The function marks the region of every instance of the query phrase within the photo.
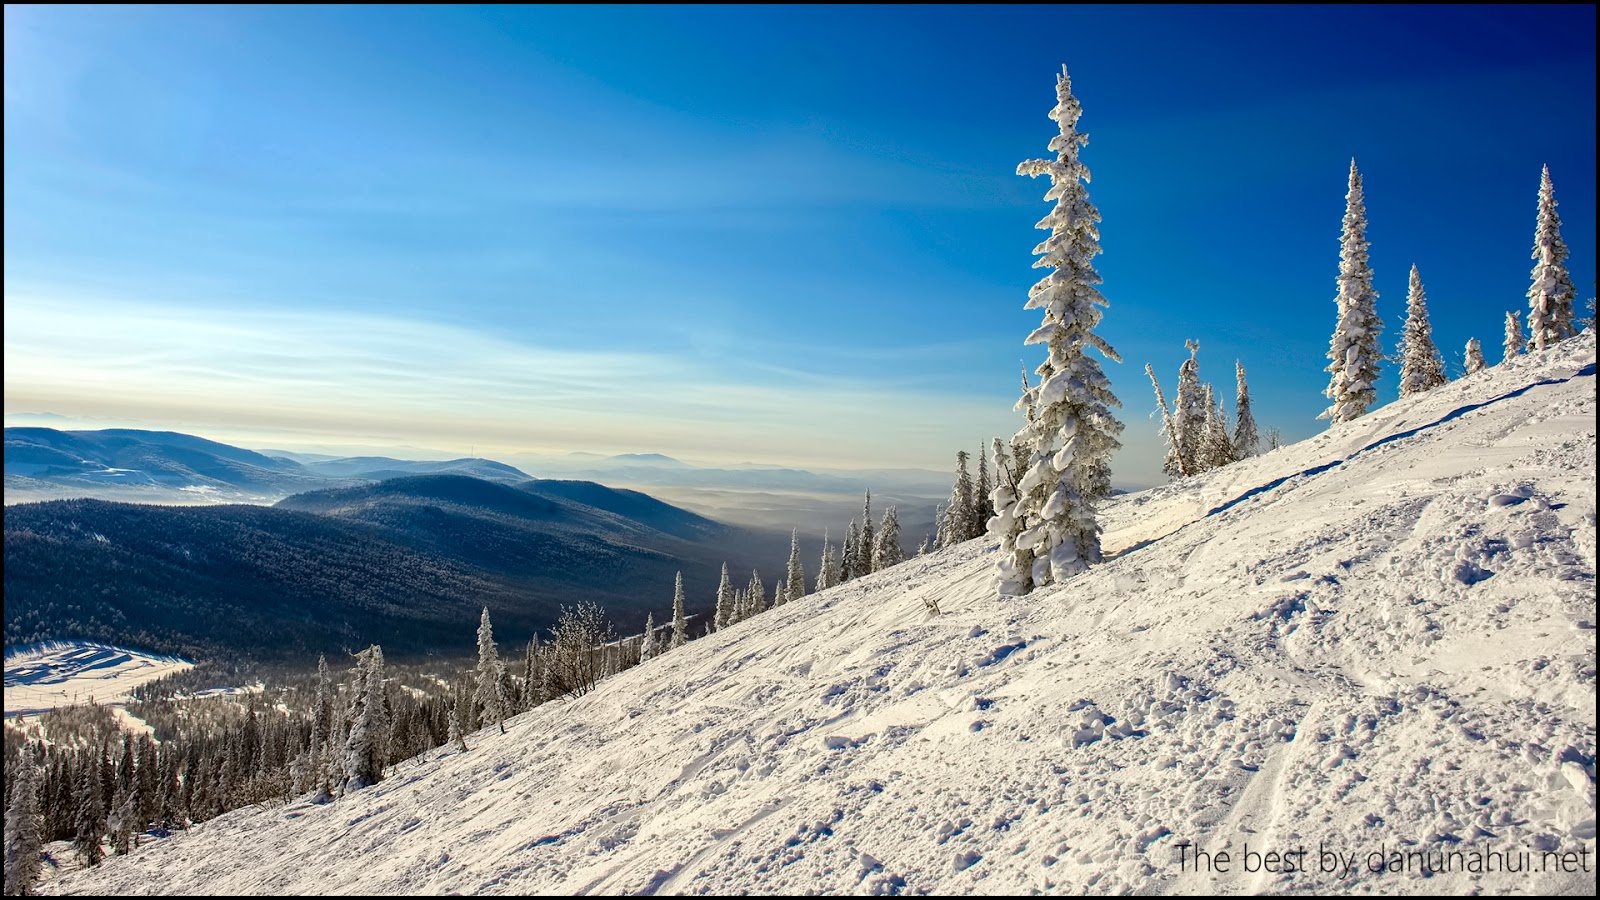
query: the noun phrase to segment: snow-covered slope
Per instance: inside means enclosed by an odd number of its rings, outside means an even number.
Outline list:
[[[1022,599],[998,600],[991,585],[992,544],[974,541],[786,605],[620,675],[578,702],[549,704],[513,720],[506,735],[478,732],[468,753],[440,749],[399,768],[382,784],[330,803],[238,811],[127,857],[51,883],[50,890],[96,893],[914,893],[1354,891],[1587,893],[1594,886],[1595,630],[1595,343],[1589,333],[1544,354],[1487,370],[1295,445],[1192,481],[1125,497],[1107,509],[1112,560],[1064,585]],[[1414,856],[1404,872],[1369,872],[1370,852],[1508,851],[1536,872],[1421,874]],[[1306,850],[1307,873],[1246,872],[1246,851]],[[1232,854],[1227,874],[1182,866],[1182,843]],[[1562,860],[1541,851],[1584,852],[1589,872],[1536,871]],[[1325,851],[1353,859],[1353,871],[1322,871]]]

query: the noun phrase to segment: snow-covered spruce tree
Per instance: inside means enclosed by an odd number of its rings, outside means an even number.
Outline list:
[[[991,491],[992,504],[996,513],[988,520],[987,531],[990,536],[1000,541],[999,555],[996,565],[997,589],[1002,596],[1014,596],[1028,593],[1032,588],[1031,575],[1034,555],[1031,549],[1017,546],[1017,539],[1022,529],[1022,522],[1016,513],[1020,492],[1017,485],[1020,476],[1004,442],[998,436],[992,440],[992,457],[994,461],[994,485]]]
[[[352,680],[352,714],[344,755],[345,791],[354,790],[375,784],[381,779],[384,760],[387,750],[389,723],[384,684],[385,676],[381,647],[375,644],[357,655],[356,675]]]
[[[870,508],[870,490],[866,490],[865,495],[862,524],[857,545],[857,575],[866,575],[872,573],[873,551],[875,544],[874,528]]]
[[[681,570],[676,576],[673,604],[672,635],[670,641],[669,649],[676,649],[682,646],[687,640],[687,626],[684,605],[685,599]]]
[[[962,450],[957,452],[957,464],[951,492],[940,528],[944,542],[943,546],[949,546],[966,540],[973,528],[973,521],[976,516],[976,505],[974,501],[974,486],[968,471],[969,454]]]
[[[480,727],[493,723],[499,726],[500,733],[505,734],[504,720],[508,712],[508,702],[502,688],[502,667],[493,638],[489,612],[486,606],[482,610],[477,636],[478,650],[478,661],[476,671],[477,682],[475,698],[475,704],[481,714]]]
[[[1341,240],[1340,268],[1337,280],[1337,320],[1329,351],[1331,380],[1324,393],[1333,403],[1320,416],[1335,424],[1352,420],[1364,414],[1376,400],[1376,383],[1381,354],[1378,341],[1381,328],[1375,305],[1378,294],[1373,288],[1366,235],[1366,218],[1361,177],[1352,158]]]
[[[1413,396],[1446,383],[1443,360],[1432,337],[1423,285],[1417,268],[1414,264],[1410,269],[1407,307],[1408,311],[1402,334],[1400,382],[1400,397]]]
[[[1152,365],[1147,362],[1145,369],[1156,397],[1162,421],[1161,433],[1165,447],[1162,471],[1170,477],[1182,477],[1188,475],[1178,448],[1176,424]]]
[[[77,805],[74,836],[74,846],[86,866],[97,866],[105,856],[102,845],[106,824],[105,804],[97,766],[91,758],[82,768],[75,795]]]
[[[1190,358],[1180,365],[1178,385],[1175,398],[1176,408],[1173,413],[1173,423],[1176,440],[1179,471],[1188,474],[1197,474],[1205,469],[1200,459],[1209,411],[1198,376],[1198,340],[1185,340],[1185,346],[1190,352]]]
[[[797,528],[791,532],[791,552],[788,562],[786,584],[783,593],[783,603],[796,600],[805,595],[805,581],[798,543]]]
[[[819,592],[828,588],[837,583],[837,563],[827,530],[825,529],[824,541],[815,586],[815,590]]]
[[[1233,454],[1232,441],[1221,390],[1213,390],[1214,408],[1214,418],[1217,425],[1217,436],[1219,447],[1217,453],[1219,458],[1226,461],[1218,465],[1230,464],[1236,460]]]
[[[332,733],[334,689],[324,656],[319,654],[315,696],[313,701],[309,772],[311,787],[317,802],[323,802],[331,797],[330,765],[337,756],[333,749]]]
[[[466,752],[468,748],[464,740],[464,735],[459,720],[459,712],[453,703],[447,712],[448,720],[448,742],[455,745],[462,752]]]
[[[521,703],[519,709],[523,711],[531,709],[543,701],[539,694],[540,677],[539,664],[540,654],[537,633],[526,643],[523,665]]]
[[[721,573],[721,577],[717,591],[714,616],[714,628],[720,630],[734,623],[738,614],[734,604],[735,597],[729,574],[728,564],[724,562]]]
[[[1518,311],[1508,311],[1506,315],[1502,362],[1508,361],[1514,357],[1523,353],[1526,346],[1527,341],[1522,332]]]
[[[1208,411],[1200,455],[1200,463],[1202,470],[1211,470],[1230,464],[1233,460],[1232,445],[1228,433],[1224,411],[1212,385],[1208,383],[1204,388],[1204,396]]]
[[[751,578],[747,585],[746,590],[752,609],[760,610],[765,607],[765,589],[757,571],[753,569]]]
[[[549,702],[561,696],[561,688],[554,663],[555,657],[553,645],[548,644],[540,673],[540,681],[539,694],[541,702]]]
[[[177,767],[177,753],[170,751],[160,753],[158,768],[156,792],[157,802],[154,820],[162,827],[168,829],[182,827],[184,823],[181,806],[179,802],[179,791]],[[323,792],[317,795],[316,801],[320,802],[326,799],[325,787]]]
[[[656,655],[655,627],[653,621],[653,612],[647,614],[647,619],[640,645],[639,660],[641,664]]]
[[[10,896],[24,896],[34,894],[34,884],[42,866],[42,842],[40,832],[40,814],[38,798],[38,774],[34,765],[24,759],[11,774],[11,789],[5,815],[4,832],[4,894]]]
[[[1464,357],[1464,368],[1467,375],[1473,374],[1487,367],[1478,339],[1474,337],[1467,341]]]
[[[839,583],[855,577],[857,564],[857,547],[859,543],[859,527],[856,521],[852,520],[848,527],[842,547]]]
[[[900,531],[897,514],[897,507],[891,505],[886,510],[877,534],[873,565],[874,571],[880,571],[904,561],[904,554],[900,544]]]
[[[987,521],[992,513],[990,498],[992,486],[988,469],[987,456],[980,443],[980,451],[978,455],[978,472],[973,494],[974,502],[974,510],[967,539],[981,538],[986,532]]]
[[[1241,362],[1236,359],[1236,378],[1237,382],[1236,405],[1236,422],[1232,441],[1233,455],[1235,459],[1244,459],[1255,456],[1259,452],[1260,440],[1253,414],[1246,379],[1246,374]]]
[[[1566,265],[1568,251],[1560,233],[1560,221],[1548,169],[1546,165],[1542,170],[1535,238],[1532,254],[1535,263],[1528,292],[1529,308],[1528,326],[1529,330],[1528,349],[1533,352],[1575,335],[1573,304],[1576,292]]]
[[[1078,150],[1089,138],[1076,130],[1082,107],[1072,95],[1065,66],[1057,81],[1058,102],[1051,113],[1061,132],[1049,143],[1057,158],[1025,161],[1018,166],[1018,175],[1048,176],[1052,183],[1044,198],[1057,201],[1054,209],[1036,225],[1052,234],[1035,248],[1035,267],[1051,271],[1032,287],[1026,309],[1044,309],[1043,324],[1026,338],[1025,344],[1046,343],[1048,354],[1033,402],[1033,418],[1022,433],[1032,453],[1021,480],[1018,507],[1024,526],[1016,545],[1036,552],[1031,579],[1035,588],[1060,582],[1102,560],[1096,505],[1109,490],[1109,460],[1123,426],[1110,411],[1120,405],[1098,363],[1086,352],[1092,347],[1108,359],[1121,361],[1115,350],[1093,331],[1103,315],[1097,307],[1108,305],[1096,286],[1102,281],[1091,265],[1099,251],[1098,215],[1085,190],[1090,171],[1078,160]]]

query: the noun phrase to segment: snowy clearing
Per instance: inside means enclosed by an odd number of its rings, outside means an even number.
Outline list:
[[[4,661],[4,705],[6,718],[34,716],[55,708],[88,702],[91,697],[100,705],[116,705],[126,700],[134,688],[165,675],[194,667],[192,663],[175,657],[158,656],[98,643],[78,641],[54,641],[6,649]],[[143,728],[143,723],[121,711],[120,715],[125,723]]]
[[[237,810],[131,855],[45,884],[45,890],[81,893],[623,894],[896,893],[1592,892],[1595,842],[1595,342],[1590,332],[1541,355],[1521,358],[1372,413],[1305,442],[1187,481],[1120,498],[1106,509],[1111,560],[1060,586],[1004,602],[993,591],[993,541],[973,541],[801,599],[626,671],[576,702],[549,704],[468,738],[468,753],[444,747],[398,767],[383,783],[332,802]],[[1533,871],[1461,871],[1486,850]],[[1214,868],[1196,868],[1185,845],[1205,850]],[[1589,870],[1564,870],[1581,852]],[[1432,858],[1451,871],[1422,872]]]

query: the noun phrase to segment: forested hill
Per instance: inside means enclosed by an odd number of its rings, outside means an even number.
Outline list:
[[[728,527],[637,493],[577,482],[530,481],[520,488],[458,475],[413,477],[289,497],[276,506],[168,507],[80,499],[8,506],[5,522],[5,631],[7,644],[69,636],[203,657],[229,653],[258,659],[303,658],[380,643],[391,656],[470,650],[479,609],[489,605],[503,640],[522,641],[554,621],[561,605],[592,599],[606,607],[623,631],[640,626],[648,610],[668,611],[675,572],[682,570],[692,609],[710,608],[723,561],[738,571],[759,567],[776,575],[788,551],[788,535]],[[459,634],[460,648],[440,638]]]

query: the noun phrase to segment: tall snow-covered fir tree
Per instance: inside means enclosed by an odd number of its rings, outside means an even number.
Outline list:
[[[992,440],[992,455],[994,462],[994,485],[991,492],[992,504],[996,513],[987,521],[987,533],[1000,541],[1000,553],[996,565],[999,593],[1008,596],[1022,595],[1030,592],[1033,555],[1032,549],[1017,547],[1017,538],[1022,529],[1022,522],[1017,516],[1018,491],[1016,485],[1018,476],[1004,442],[998,437]]]
[[[1518,311],[1507,311],[1505,322],[1502,363],[1514,357],[1523,353],[1526,347],[1527,341],[1522,331]]]
[[[992,513],[990,497],[992,486],[988,468],[987,455],[980,443],[980,451],[977,456],[978,462],[977,479],[973,490],[974,508],[968,539],[982,537],[986,532],[988,519]]]
[[[856,521],[852,520],[848,527],[842,550],[840,582],[845,581],[858,576],[860,539],[859,526]]]
[[[815,591],[822,591],[836,584],[838,579],[837,562],[833,546],[830,541],[828,533],[825,528],[824,542],[815,585]]]
[[[672,635],[670,641],[669,649],[676,649],[682,646],[687,640],[687,629],[684,605],[685,600],[682,575],[680,570],[676,576],[673,605]]]
[[[904,561],[904,553],[900,543],[900,531],[896,506],[891,505],[886,509],[879,529],[877,533],[873,565],[874,571],[880,571]]]
[[[1175,421],[1165,397],[1162,388],[1151,364],[1146,363],[1145,371],[1155,394],[1162,423],[1160,432],[1165,446],[1162,470],[1170,477],[1180,477],[1188,474],[1183,467],[1183,461],[1178,451],[1177,432]]]
[[[539,696],[540,676],[540,659],[537,634],[535,634],[525,646],[522,680],[522,689],[520,709],[525,711],[539,704],[544,699]]]
[[[640,645],[640,663],[644,662],[656,655],[655,629],[652,613],[647,613],[647,619]]]
[[[1102,560],[1096,505],[1109,491],[1109,458],[1120,445],[1117,436],[1123,428],[1110,409],[1120,405],[1098,363],[1087,352],[1091,347],[1111,361],[1121,361],[1115,350],[1094,331],[1107,303],[1096,286],[1102,282],[1091,262],[1099,251],[1098,213],[1084,187],[1091,173],[1077,156],[1089,137],[1076,129],[1082,108],[1072,93],[1066,67],[1057,78],[1057,103],[1050,115],[1060,130],[1049,146],[1057,158],[1028,160],[1018,165],[1018,175],[1048,176],[1052,184],[1044,198],[1055,201],[1055,208],[1036,225],[1051,234],[1037,246],[1035,267],[1050,270],[1031,289],[1025,309],[1043,309],[1043,323],[1025,339],[1025,344],[1046,344],[1049,356],[1037,370],[1042,378],[1032,398],[1032,419],[1019,434],[1031,452],[1019,484],[1018,510],[1023,526],[1016,545],[1035,551],[1031,581],[1034,588],[1060,582]],[[1001,585],[1011,580],[1001,571]]]
[[[1479,340],[1474,337],[1467,340],[1464,356],[1464,367],[1466,374],[1470,375],[1482,370],[1487,366]]]
[[[1260,447],[1260,439],[1253,416],[1244,367],[1240,361],[1236,360],[1236,419],[1232,445],[1234,459],[1242,460],[1257,455]]]
[[[319,655],[318,667],[312,713],[309,772],[317,798],[321,800],[331,795],[330,766],[337,757],[333,749],[332,729],[334,724],[334,688],[324,655]]]
[[[343,771],[346,777],[345,790],[359,789],[377,783],[381,778],[389,725],[384,695],[384,666],[381,648],[375,644],[357,654],[357,663],[352,677],[349,728],[344,754]]]
[[[939,527],[942,542],[941,547],[953,545],[969,539],[974,528],[977,511],[974,494],[974,486],[968,470],[969,453],[963,450],[957,452],[957,463],[951,493]]]
[[[799,550],[797,529],[793,529],[791,537],[791,552],[788,562],[783,602],[795,601],[806,594],[805,578]]]
[[[1178,463],[1184,473],[1197,474],[1205,468],[1200,464],[1201,450],[1210,406],[1204,400],[1202,387],[1198,377],[1198,341],[1190,339],[1184,344],[1191,357],[1180,365],[1178,385],[1175,400],[1176,407],[1173,413],[1173,425],[1176,437]]]
[[[498,725],[501,733],[505,733],[504,720],[509,712],[509,704],[502,685],[502,667],[493,638],[489,612],[486,606],[482,609],[477,635],[478,657],[476,672],[476,683],[475,706],[480,712],[480,725],[485,726],[492,723]]]
[[[448,723],[447,742],[456,745],[461,752],[466,752],[468,748],[464,741],[464,737],[459,720],[459,711],[453,703],[448,710]]]
[[[721,573],[721,577],[716,596],[714,619],[715,629],[720,630],[732,624],[736,619],[737,612],[734,603],[734,590],[731,584],[728,564],[724,562]]]
[[[97,866],[104,857],[103,839],[106,825],[106,807],[99,773],[100,767],[91,760],[83,766],[74,794],[77,806],[74,822],[74,846],[86,866]]]
[[[866,490],[865,495],[862,524],[857,545],[857,576],[863,576],[872,573],[873,546],[875,546],[874,527],[872,523],[870,505],[870,490]]]
[[[753,569],[751,577],[747,585],[746,591],[750,607],[758,611],[765,609],[765,588],[757,570]]]
[[[1212,384],[1205,385],[1203,394],[1208,411],[1200,453],[1200,467],[1202,471],[1218,468],[1229,464],[1234,461],[1231,440],[1228,435],[1225,414]]]
[[[1413,264],[1409,276],[1407,315],[1402,334],[1400,382],[1400,397],[1407,397],[1422,393],[1446,383],[1443,360],[1432,337],[1424,290],[1418,269]]]
[[[34,884],[42,867],[40,824],[37,771],[32,763],[24,759],[9,774],[11,789],[4,820],[4,894],[10,896],[34,895]]]
[[[1335,424],[1352,420],[1366,413],[1376,399],[1376,384],[1381,354],[1378,342],[1382,324],[1376,313],[1377,292],[1372,287],[1373,278],[1369,262],[1369,246],[1365,234],[1367,224],[1361,177],[1352,158],[1350,169],[1346,211],[1343,222],[1338,284],[1336,328],[1330,342],[1328,371],[1332,377],[1323,394],[1333,402],[1319,417],[1328,419]]]
[[[1576,292],[1566,265],[1568,251],[1560,232],[1560,221],[1548,169],[1546,165],[1542,171],[1536,228],[1532,257],[1535,261],[1529,290],[1528,347],[1530,351],[1543,350],[1547,346],[1575,335],[1573,303]]]

